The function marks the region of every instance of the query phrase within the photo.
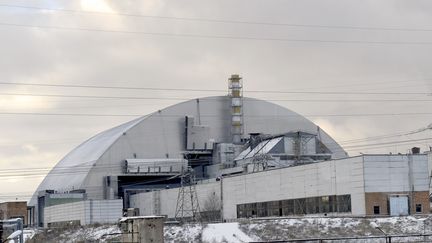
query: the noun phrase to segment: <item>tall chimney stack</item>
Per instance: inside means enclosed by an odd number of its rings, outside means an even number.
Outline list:
[[[233,74],[229,79],[229,88],[230,92],[229,94],[231,98],[231,104],[232,128],[231,126],[232,142],[235,144],[241,144],[241,140],[243,133],[243,93],[242,89],[243,87],[242,82],[242,78],[237,74]]]

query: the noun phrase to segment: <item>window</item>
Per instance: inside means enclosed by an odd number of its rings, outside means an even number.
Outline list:
[[[280,201],[271,201],[273,202],[268,202],[268,216],[281,216],[281,210]]]
[[[337,212],[337,196],[329,196],[329,212]]]
[[[334,195],[332,196],[313,197],[305,198],[301,198],[286,200],[261,202],[237,205],[237,215],[239,218],[262,217],[273,217],[295,215],[316,214],[339,213],[351,213],[351,195]],[[379,214],[379,206],[377,214]]]
[[[309,214],[314,214],[319,213],[319,209],[318,198],[314,197],[315,198],[307,198],[306,201],[306,213]]]
[[[375,215],[379,215],[380,213],[380,206],[374,206],[373,210]]]
[[[257,203],[257,216],[260,217],[267,217],[268,215],[268,203],[264,202],[260,202],[262,203]]]
[[[337,212],[343,213],[347,212],[351,212],[351,199],[350,195],[340,195],[342,196],[337,196]]]
[[[246,214],[247,218],[256,217],[257,215],[257,204],[255,203],[251,203],[253,204],[247,204],[246,210]]]
[[[306,213],[306,200],[304,199],[295,199],[294,202],[294,214],[299,215],[307,214]]]
[[[416,204],[415,211],[416,209],[416,213],[422,213],[422,204]]]
[[[245,218],[246,216],[246,205],[242,204],[244,205],[237,205],[237,218]]]
[[[282,202],[282,215],[284,216],[293,215],[294,213],[294,200],[285,200],[283,201]]]
[[[322,213],[329,213],[330,211],[329,202],[329,198],[330,197],[327,196],[319,198],[319,199],[320,210],[318,210]]]

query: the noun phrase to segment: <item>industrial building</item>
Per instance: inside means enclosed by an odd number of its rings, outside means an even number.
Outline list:
[[[313,214],[351,214],[355,215],[428,213],[429,209],[429,172],[428,157],[424,154],[402,155],[368,155],[350,158],[341,146],[323,130],[305,117],[278,105],[261,100],[243,97],[241,76],[232,75],[229,80],[229,95],[201,98],[177,104],[103,132],[87,140],[63,158],[44,179],[29,203],[35,216],[35,224],[46,225],[46,216],[53,206],[60,208],[81,201],[122,199],[124,209],[139,208],[140,215],[166,215],[170,218],[179,217],[179,212],[191,211],[194,218],[196,209],[203,215],[215,210],[222,219]],[[190,188],[189,193],[196,200],[195,207],[185,210],[184,187]],[[207,208],[209,198],[218,201],[218,208]]]
[[[27,206],[27,202],[23,201],[14,201],[12,202],[6,202],[0,203],[0,220],[4,220],[15,219],[19,218],[22,219],[23,224],[28,224]]]
[[[44,227],[50,227],[54,225],[61,226],[65,221],[69,225],[73,224],[82,226],[87,225],[91,225],[96,223],[103,224],[108,223],[113,224],[117,223],[119,218],[123,217],[123,204],[122,200],[85,200],[69,203],[60,204],[53,206],[45,207],[44,212]]]
[[[430,209],[429,202],[429,180],[427,155],[422,154],[414,155],[365,155],[298,166],[294,166],[226,177],[220,179],[197,183],[196,188],[199,205],[206,205],[207,200],[214,200],[211,195],[216,194],[221,203],[222,219],[229,220],[238,218],[287,216],[298,215],[354,215],[358,216],[375,215],[393,215],[428,214]],[[168,215],[169,219],[175,217],[175,203],[177,199],[178,189],[171,189],[158,191],[144,192],[131,196],[131,206],[139,209],[142,214],[147,215],[157,214]],[[156,200],[161,204],[153,204]]]

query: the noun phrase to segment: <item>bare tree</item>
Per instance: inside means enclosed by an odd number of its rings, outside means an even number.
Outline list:
[[[213,192],[209,194],[204,203],[201,213],[203,220],[210,222],[213,222],[220,221],[221,211],[221,201],[219,196],[214,192]]]

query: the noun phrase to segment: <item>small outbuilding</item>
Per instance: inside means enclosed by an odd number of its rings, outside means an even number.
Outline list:
[[[13,202],[8,202],[0,203],[0,220],[4,220],[13,219],[19,218],[22,219],[24,224],[28,224],[27,209],[27,202],[25,201],[15,201]]]
[[[122,230],[122,242],[128,242],[151,243],[164,243],[164,226],[165,216],[139,216],[137,217],[125,217],[120,220],[120,226]]]

